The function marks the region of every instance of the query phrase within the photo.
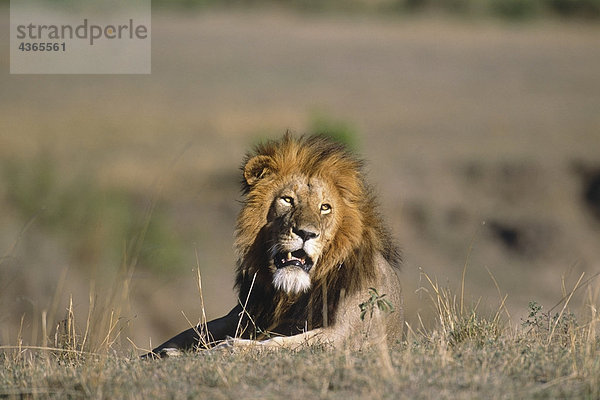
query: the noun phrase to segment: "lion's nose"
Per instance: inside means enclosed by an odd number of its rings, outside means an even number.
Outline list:
[[[304,227],[302,228],[295,228],[294,227],[293,232],[305,241],[312,239],[313,239],[319,236],[319,234],[316,228],[308,227]]]

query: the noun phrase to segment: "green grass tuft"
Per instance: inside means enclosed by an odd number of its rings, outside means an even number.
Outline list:
[[[359,150],[358,130],[350,123],[344,120],[334,118],[327,114],[320,112],[312,114],[309,124],[309,131],[314,134],[321,134],[327,136],[340,143],[345,145],[349,149],[353,151]]]

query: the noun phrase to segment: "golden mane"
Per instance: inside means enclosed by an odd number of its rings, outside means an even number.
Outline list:
[[[248,299],[246,309],[253,318],[252,323],[258,328],[288,335],[307,328],[303,326],[296,326],[299,321],[308,321],[308,330],[324,326],[335,316],[341,297],[350,295],[365,287],[365,282],[375,275],[374,258],[378,252],[394,267],[399,268],[400,254],[378,212],[375,197],[363,174],[363,161],[357,158],[342,145],[324,136],[305,136],[297,138],[287,133],[281,140],[268,142],[257,146],[245,159],[245,175],[251,162],[252,176],[245,176],[242,189],[244,195],[243,206],[238,218],[235,235],[235,248],[237,256],[237,268],[236,285],[242,305]],[[291,295],[274,290],[268,268],[268,241],[264,230],[270,205],[273,201],[278,182],[295,175],[320,178],[333,184],[343,200],[343,222],[333,240],[325,249],[313,272],[311,290],[297,295]],[[255,185],[250,184],[252,177],[260,177],[260,183]],[[326,297],[326,308],[322,303]]]
[[[401,284],[396,272],[400,262],[400,254],[378,212],[375,197],[363,174],[363,162],[341,145],[323,136],[294,137],[287,133],[282,139],[257,146],[246,158],[243,168],[243,206],[238,217],[235,235],[237,259],[236,287],[240,301],[227,315],[189,328],[161,344],[143,357],[169,357],[186,350],[236,346],[257,346],[261,348],[295,348],[303,344],[349,345],[357,349],[367,344],[385,339],[390,343],[402,337],[404,318]],[[375,288],[386,296],[393,313],[376,308],[367,317],[360,311],[369,295],[369,288]]]

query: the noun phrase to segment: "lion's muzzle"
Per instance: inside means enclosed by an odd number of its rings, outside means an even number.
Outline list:
[[[311,287],[311,282],[309,272],[313,266],[314,262],[302,248],[294,251],[283,251],[276,254],[273,259],[276,269],[273,274],[273,284],[276,289],[292,294],[295,294],[307,291]]]
[[[274,263],[277,269],[288,267],[292,266],[300,268],[305,272],[308,273],[313,266],[313,262],[312,260],[303,249],[301,249],[291,252],[281,252],[276,254],[274,258]]]

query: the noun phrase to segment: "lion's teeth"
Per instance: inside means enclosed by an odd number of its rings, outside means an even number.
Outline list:
[[[292,259],[292,255],[291,252],[288,252],[287,255],[287,259],[290,260]]]

